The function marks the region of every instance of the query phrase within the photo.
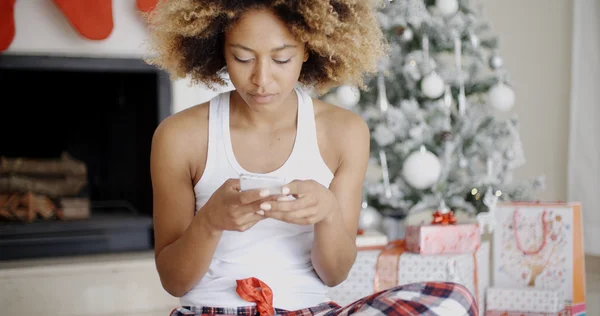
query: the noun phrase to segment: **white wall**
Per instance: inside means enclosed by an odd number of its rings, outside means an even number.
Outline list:
[[[572,1],[558,0],[508,0],[496,1],[488,0],[484,2],[488,19],[492,24],[493,32],[499,36],[500,44],[500,54],[504,59],[505,65],[515,86],[516,100],[514,110],[520,119],[520,133],[527,161],[526,165],[520,168],[514,176],[518,179],[526,179],[542,174],[546,175],[547,190],[539,196],[540,200],[553,201],[567,199],[567,172],[571,63],[572,23]]]
[[[598,87],[600,83],[600,23],[600,1],[594,0],[577,0],[574,5],[573,56],[570,120],[570,149],[568,178],[569,182],[569,198],[582,202],[584,219],[585,246],[588,253],[600,256],[600,226],[600,197],[597,192],[600,185],[600,149],[598,137],[600,133],[600,91]]]
[[[59,9],[55,5],[53,1],[45,0],[26,0],[16,1],[15,10],[15,38],[6,53],[11,54],[76,56],[95,57],[141,58],[147,55],[144,43],[148,34],[146,27],[135,6],[136,0],[113,0],[113,8],[114,28],[109,38],[101,41],[93,41],[79,35]],[[186,79],[173,82],[173,98],[172,113],[192,105],[206,101],[216,93],[201,87],[190,88]]]

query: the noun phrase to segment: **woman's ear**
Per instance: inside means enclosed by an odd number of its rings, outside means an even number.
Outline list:
[[[309,53],[307,52],[305,52],[303,62],[306,62],[307,61],[309,57]]]

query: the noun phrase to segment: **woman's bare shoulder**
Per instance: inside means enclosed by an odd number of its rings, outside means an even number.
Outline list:
[[[174,145],[178,143],[185,143],[193,138],[197,141],[202,141],[202,137],[198,138],[198,136],[203,136],[207,135],[208,131],[209,102],[205,102],[180,111],[169,116],[160,122],[155,132],[154,137],[164,138]]]
[[[366,153],[370,150],[370,132],[368,126],[361,116],[354,112],[318,99],[313,99],[317,132],[322,155],[327,159],[335,159],[335,163],[338,167],[350,155]]]
[[[369,129],[366,123],[360,115],[350,110],[331,104],[319,99],[313,99],[313,101],[315,112],[315,118],[317,123],[317,127],[327,132],[328,135],[334,138],[345,138],[349,136],[369,136]]]
[[[160,122],[154,133],[152,143],[152,151],[154,157],[165,157],[160,161],[170,164],[172,168],[189,168],[191,175],[196,174],[198,170],[202,170],[205,163],[205,158],[208,145],[208,130],[209,102],[196,105],[173,114],[169,116]]]

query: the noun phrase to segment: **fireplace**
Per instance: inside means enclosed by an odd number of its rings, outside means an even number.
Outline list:
[[[171,84],[167,74],[144,63],[141,59],[19,55],[0,55],[0,85],[2,89],[0,135],[0,155],[5,161],[52,162],[70,159],[83,168],[82,185],[62,200],[48,196],[59,207],[68,199],[82,203],[69,206],[76,216],[62,217],[56,214],[40,212],[26,220],[17,218],[0,220],[0,260],[49,257],[150,250],[153,248],[152,231],[152,191],[149,162],[152,135],[159,122],[170,114]],[[4,197],[12,195],[44,197],[41,184],[36,183],[28,185],[4,187]],[[6,183],[11,174],[4,172],[0,177]],[[59,186],[46,185],[46,189],[51,191]]]

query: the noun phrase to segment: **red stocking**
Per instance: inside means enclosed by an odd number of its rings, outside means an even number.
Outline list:
[[[53,0],[57,6],[63,13],[71,24],[79,34],[91,40],[101,40],[105,39],[112,33],[113,27],[112,0],[61,0]]]
[[[0,0],[0,51],[4,51],[9,47],[13,40],[15,35],[14,8],[15,2],[17,0]]]
[[[138,10],[139,10],[146,13],[152,11],[156,5],[159,0],[137,0],[137,6]]]

